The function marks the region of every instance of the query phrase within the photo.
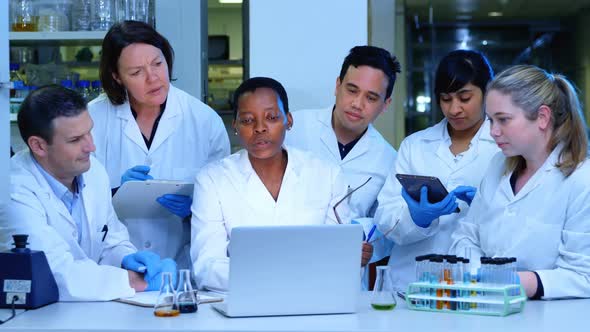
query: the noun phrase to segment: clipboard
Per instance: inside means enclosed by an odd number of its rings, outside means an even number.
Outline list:
[[[158,296],[160,291],[150,291],[146,292],[138,292],[132,297],[115,299],[114,301],[117,302],[144,307],[154,307]],[[219,296],[213,296],[197,292],[197,303],[200,304],[219,302],[223,302],[223,297]]]
[[[112,198],[112,202],[116,213],[120,220],[133,219],[161,219],[174,217],[174,215],[156,201],[157,198],[166,194],[175,194],[193,196],[194,184],[180,181],[158,180],[147,180],[145,181],[128,181],[123,184]]]

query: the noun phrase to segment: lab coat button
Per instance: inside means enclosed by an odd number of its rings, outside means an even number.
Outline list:
[[[144,244],[144,248],[146,248],[146,249],[151,247],[151,243],[150,241],[146,241]]]

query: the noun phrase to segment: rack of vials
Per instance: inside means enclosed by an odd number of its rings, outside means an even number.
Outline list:
[[[481,257],[481,266],[478,273],[471,273],[470,259],[449,255],[440,255],[432,254],[416,257],[416,282],[410,284],[406,294],[406,301],[409,308],[415,310],[452,313],[503,316],[522,311],[527,299],[524,290],[520,284],[516,272],[516,258],[497,258]]]

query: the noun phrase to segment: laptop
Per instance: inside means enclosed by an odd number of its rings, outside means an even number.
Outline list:
[[[224,315],[230,317],[352,313],[356,312],[361,287],[360,276],[361,252],[363,232],[361,224],[348,225],[265,226],[237,227],[232,229],[229,250],[230,256],[229,293],[223,303],[212,303],[213,307]]]

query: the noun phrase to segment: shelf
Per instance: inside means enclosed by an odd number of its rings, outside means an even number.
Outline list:
[[[106,34],[106,31],[63,31],[59,32],[9,32],[9,40],[14,41],[25,41],[48,40],[54,40],[58,41],[69,40],[102,40]]]
[[[208,60],[209,65],[215,65],[234,66],[241,66],[243,65],[243,61],[240,59],[238,60]]]

